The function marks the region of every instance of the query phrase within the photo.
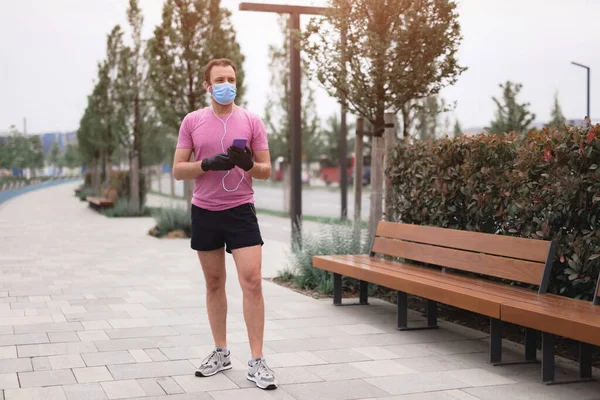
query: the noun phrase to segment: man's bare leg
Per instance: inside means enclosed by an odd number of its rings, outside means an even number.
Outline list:
[[[252,356],[254,358],[263,357],[263,342],[265,318],[264,305],[264,301],[262,293],[262,278],[261,274],[262,252],[262,247],[260,245],[232,250],[237,269],[241,287],[243,292],[243,306],[244,318],[246,323]]]
[[[203,270],[206,283],[206,300],[208,316],[216,348],[227,348],[226,334],[227,302],[225,284],[226,280],[225,253],[223,248],[217,250],[206,252],[198,252],[198,256]]]

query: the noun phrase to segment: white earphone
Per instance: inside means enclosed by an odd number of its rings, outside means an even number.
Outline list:
[[[212,110],[214,116],[222,122],[224,127],[224,133],[221,140],[221,145],[223,153],[226,153],[224,148],[224,144],[223,142],[225,137],[227,133],[227,123],[229,119],[233,114],[233,109],[232,111],[225,121],[224,121],[215,114],[213,109],[211,106],[211,112]],[[226,177],[230,174],[231,170],[229,170],[225,175],[222,180],[222,186],[225,191],[229,192],[233,192],[237,190],[243,181],[244,179],[244,175],[242,172],[242,177],[241,179],[235,188],[236,189],[227,189],[224,182]]]

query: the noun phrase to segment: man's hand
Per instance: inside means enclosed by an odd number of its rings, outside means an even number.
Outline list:
[[[246,171],[248,171],[252,169],[254,165],[254,162],[252,158],[252,154],[251,150],[247,147],[243,150],[233,146],[228,148],[228,154],[232,162],[237,166],[241,168]]]
[[[235,165],[232,159],[228,155],[220,153],[209,158],[202,160],[201,167],[203,171],[222,171],[231,170]]]

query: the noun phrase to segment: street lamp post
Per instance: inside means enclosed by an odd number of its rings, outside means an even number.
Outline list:
[[[572,62],[572,64],[586,69],[587,71],[587,116],[591,121],[590,110],[590,67],[574,62]]]

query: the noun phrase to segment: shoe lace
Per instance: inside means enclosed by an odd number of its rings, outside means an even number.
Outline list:
[[[274,375],[274,371],[268,366],[265,360],[262,359],[258,361],[258,371],[261,375],[265,376],[272,376]]]
[[[217,355],[217,351],[215,350],[209,354],[202,362],[201,365],[205,365],[211,362],[213,358]]]

